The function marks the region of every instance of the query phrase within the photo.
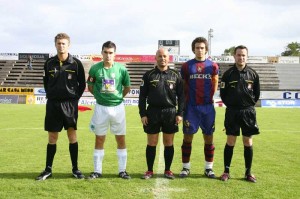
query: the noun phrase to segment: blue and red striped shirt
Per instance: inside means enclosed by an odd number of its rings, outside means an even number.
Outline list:
[[[212,77],[219,74],[219,67],[216,63],[211,61],[207,59],[203,61],[199,61],[195,59],[191,59],[183,64],[181,70],[181,75],[185,83],[184,86],[185,100],[186,104],[194,105],[198,105],[209,104],[213,103],[214,88],[214,84],[212,80]]]

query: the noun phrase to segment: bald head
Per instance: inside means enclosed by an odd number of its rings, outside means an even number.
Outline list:
[[[161,48],[157,50],[155,58],[157,63],[158,68],[161,70],[167,70],[169,61],[169,53],[166,49],[162,48]]]
[[[156,56],[160,55],[161,54],[167,54],[165,55],[169,56],[169,52],[166,50],[168,49],[160,48],[156,51]]]

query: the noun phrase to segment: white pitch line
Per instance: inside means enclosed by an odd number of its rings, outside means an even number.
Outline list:
[[[155,188],[153,190],[154,198],[157,199],[163,198],[164,199],[168,199],[169,197],[169,191],[168,189],[169,179],[162,178],[158,177],[159,178],[156,178]],[[159,137],[160,140],[159,145],[159,155],[157,173],[159,174],[163,174],[164,172],[165,163],[164,162],[164,148],[162,136],[162,133],[159,134],[161,134]]]
[[[169,185],[170,179],[167,179],[163,177],[157,177],[156,180],[154,189],[152,191],[155,199],[166,199],[170,198],[170,195],[168,195],[172,192],[185,192],[186,190],[187,189],[179,188],[170,188]],[[159,149],[159,157],[158,164],[157,173],[162,174],[164,174],[165,163],[164,158],[164,148],[162,136],[162,132],[160,136]]]

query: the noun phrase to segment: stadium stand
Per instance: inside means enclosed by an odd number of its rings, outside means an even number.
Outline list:
[[[300,65],[290,64],[283,65],[270,63],[266,64],[257,63],[257,64],[252,63],[248,65],[257,71],[260,76],[261,86],[262,91],[290,90],[299,90],[300,88],[299,82],[296,78],[300,76]],[[26,87],[43,87],[43,67],[44,61],[37,61],[39,60],[33,62],[33,70],[28,70],[26,60],[10,61],[5,61],[1,60],[0,63],[0,85],[3,86]],[[125,63],[131,78],[132,88],[139,88],[140,83],[143,75],[146,71],[154,67],[154,63]],[[219,63],[220,69],[220,78],[222,77],[222,73],[226,71],[232,64]],[[83,63],[87,77],[90,67],[95,63],[91,62],[83,62]],[[182,63],[175,63],[171,66],[179,70]]]
[[[1,65],[0,74],[0,81],[1,86],[5,86],[24,87],[42,87],[43,85],[43,67],[44,61],[39,61],[37,60],[32,63],[32,70],[27,69],[27,61],[25,60],[18,60],[16,61],[7,61],[3,64],[3,68]]]
[[[260,86],[262,91],[274,91],[279,90],[279,82],[280,82],[276,69],[275,65],[270,63],[263,63],[265,64],[259,63],[260,64],[249,63],[248,65],[254,69],[259,74],[260,78]],[[222,72],[223,73],[229,68],[233,65],[231,64],[227,64],[221,63],[223,64],[219,64],[220,68],[220,77],[222,76]]]
[[[279,89],[282,90],[300,90],[300,82],[298,78],[300,77],[300,64],[277,64],[275,65],[278,76],[280,80],[279,85]]]
[[[142,78],[145,72],[151,69],[155,66],[154,63],[127,63],[126,66],[130,76],[131,80],[131,87],[134,88],[139,88]]]

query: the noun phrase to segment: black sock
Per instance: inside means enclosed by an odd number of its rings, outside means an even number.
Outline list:
[[[253,147],[251,146],[244,146],[244,154],[245,164],[246,172],[245,170],[245,175],[249,175],[251,174],[251,170],[253,155]]]
[[[148,171],[153,171],[153,166],[156,154],[156,146],[151,146],[147,145],[146,150],[146,158],[148,169]]]
[[[54,158],[56,151],[56,144],[49,144],[49,142],[47,146],[46,161],[46,166],[45,171],[50,172],[52,171],[52,167]]]
[[[171,146],[165,146],[164,151],[165,167],[165,171],[169,171],[173,160],[174,152],[174,147],[173,145]]]
[[[76,143],[70,143],[69,146],[69,150],[72,163],[72,169],[73,171],[78,170],[78,142],[74,142]]]
[[[229,171],[230,167],[233,154],[233,152],[234,146],[230,146],[226,143],[224,150],[224,167],[225,167],[224,171],[225,173],[229,173]]]

